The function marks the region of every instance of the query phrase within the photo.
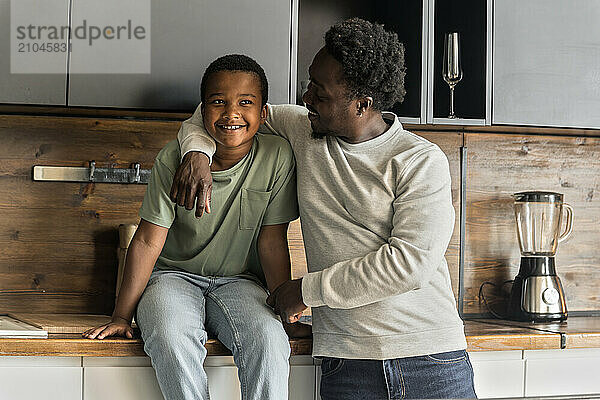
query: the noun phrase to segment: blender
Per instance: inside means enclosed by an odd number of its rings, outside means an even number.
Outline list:
[[[515,278],[510,297],[508,308],[508,318],[516,321],[551,322],[567,320],[567,310],[564,292],[559,278],[556,274],[555,261],[555,255],[558,243],[567,239],[572,231],[573,210],[571,206],[563,202],[563,195],[559,193],[549,192],[530,191],[513,194],[518,239],[521,253],[521,260],[519,272]],[[563,217],[563,210],[566,211],[566,222],[565,231],[559,235]]]

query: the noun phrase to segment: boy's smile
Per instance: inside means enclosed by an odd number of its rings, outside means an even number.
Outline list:
[[[214,158],[218,165],[218,158],[228,160],[227,164],[245,157],[252,145],[252,140],[260,125],[266,118],[266,107],[262,106],[261,83],[259,77],[252,72],[238,71],[219,71],[211,74],[207,81],[205,95],[202,105],[203,120],[206,129],[216,142],[217,150]]]

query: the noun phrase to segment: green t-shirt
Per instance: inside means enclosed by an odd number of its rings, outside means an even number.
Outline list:
[[[286,223],[299,217],[296,193],[295,161],[289,143],[280,137],[269,135],[256,134],[250,151],[244,158],[228,170],[212,172],[213,183],[210,214],[204,213],[200,219],[195,217],[195,209],[188,210],[171,202],[169,194],[174,174],[180,163],[181,155],[177,140],[170,141],[157,155],[139,215],[144,220],[169,229],[165,244],[156,264],[157,269],[182,270],[205,276],[231,276],[250,273],[264,281],[257,250],[257,241],[261,226]]]

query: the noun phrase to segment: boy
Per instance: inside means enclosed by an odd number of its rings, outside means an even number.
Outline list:
[[[157,155],[140,213],[141,221],[129,248],[123,281],[111,323],[86,331],[84,337],[101,339],[111,335],[132,337],[131,320],[137,303],[136,321],[141,330],[145,351],[151,358],[162,392],[166,399],[209,398],[207,380],[203,366],[207,333],[214,335],[231,350],[238,368],[243,399],[287,399],[290,346],[283,325],[265,302],[267,295],[261,281],[272,291],[291,277],[286,233],[288,222],[298,218],[294,159],[289,144],[281,138],[255,133],[265,120],[268,87],[264,71],[253,59],[242,55],[228,55],[215,60],[206,70],[201,83],[203,125],[217,144],[211,167],[213,178],[212,201],[216,210],[201,220],[195,218],[194,213],[172,203],[169,198],[169,190],[181,158],[177,140],[170,141]],[[286,325],[287,332],[298,334],[299,327]]]

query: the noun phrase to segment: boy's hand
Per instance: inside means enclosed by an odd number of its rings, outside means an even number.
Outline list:
[[[291,324],[283,322],[283,326],[286,333],[290,338],[304,338],[312,336],[312,326],[307,324],[301,323],[299,322]]]
[[[133,338],[133,330],[129,322],[122,318],[117,317],[113,317],[111,322],[98,327],[89,329],[82,334],[82,336],[91,339],[103,339],[110,336],[120,336],[129,338]]]
[[[195,216],[198,218],[202,216],[204,211],[210,214],[210,204],[212,188],[212,178],[208,156],[202,152],[194,151],[190,151],[184,157],[175,174],[170,192],[170,200],[180,206],[184,206],[188,210],[192,210],[197,197]]]

